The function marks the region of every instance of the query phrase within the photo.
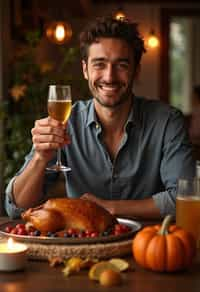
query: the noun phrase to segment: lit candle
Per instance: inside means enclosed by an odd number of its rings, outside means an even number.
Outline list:
[[[4,242],[0,243],[0,270],[3,271],[15,271],[24,269],[27,259],[27,249],[28,249],[26,245],[21,243],[15,242],[14,242],[12,238],[9,238],[7,242]]]

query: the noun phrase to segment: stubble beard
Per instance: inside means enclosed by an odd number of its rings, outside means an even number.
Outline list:
[[[129,85],[125,92],[120,95],[120,98],[119,98],[114,102],[113,103],[105,102],[104,101],[98,93],[98,85],[91,86],[93,85],[89,84],[89,88],[92,94],[94,99],[102,106],[106,108],[113,108],[113,109],[118,107],[123,104],[127,102],[132,94],[132,85]],[[120,85],[123,86],[125,85]]]

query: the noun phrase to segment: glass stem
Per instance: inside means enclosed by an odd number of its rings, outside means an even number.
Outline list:
[[[58,167],[62,165],[61,160],[61,151],[60,147],[57,151],[57,160],[56,164]]]

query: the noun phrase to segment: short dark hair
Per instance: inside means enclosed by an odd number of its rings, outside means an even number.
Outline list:
[[[144,45],[144,41],[140,34],[138,30],[138,24],[127,20],[117,20],[110,16],[98,18],[93,22],[91,22],[80,34],[80,50],[81,56],[83,60],[87,61],[88,57],[88,49],[90,45],[98,41],[99,38],[116,38],[121,39],[127,42],[130,47],[132,47],[133,51],[135,66],[137,67],[140,63],[143,53],[146,52]]]

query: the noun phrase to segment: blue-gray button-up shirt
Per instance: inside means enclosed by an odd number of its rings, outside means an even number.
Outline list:
[[[116,159],[112,161],[102,139],[102,128],[97,118],[94,107],[93,100],[85,101],[79,101],[75,103],[67,126],[67,130],[71,137],[71,144],[62,149],[62,158],[63,162],[70,166],[72,171],[66,174],[66,189],[69,197],[79,197],[86,192],[90,192],[103,199],[109,199],[114,200],[123,199],[127,200],[142,199],[152,197],[157,207],[159,208],[162,215],[175,213],[176,187],[177,179],[181,177],[193,177],[195,173],[195,164],[192,157],[192,151],[188,136],[184,126],[184,119],[180,111],[158,101],[152,101],[137,97],[134,97],[133,106],[125,126],[125,133],[120,145]],[[16,218],[22,210],[15,205],[12,195],[12,186],[16,176],[20,174],[25,168],[34,154],[34,148],[25,159],[25,164],[7,186],[6,193],[5,207],[9,215]],[[57,174],[46,173],[44,184],[44,200],[47,191],[56,180]],[[55,160],[48,163],[53,164]]]

